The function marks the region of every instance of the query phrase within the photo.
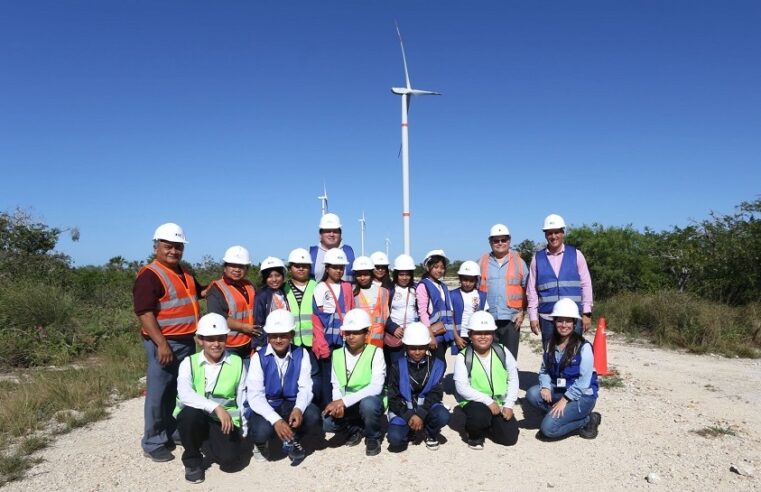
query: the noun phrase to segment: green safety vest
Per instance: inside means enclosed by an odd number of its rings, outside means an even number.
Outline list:
[[[487,374],[478,356],[474,353],[472,366],[469,368],[469,378],[471,386],[478,391],[489,396],[501,406],[504,404],[506,394],[508,387],[508,374],[506,365],[498,355],[494,347],[490,347],[490,354],[491,359],[490,370],[491,374]],[[466,350],[473,350],[470,345]],[[460,402],[463,405],[468,402]]]
[[[241,358],[234,354],[227,354],[227,362],[223,364],[211,393],[205,391],[206,381],[205,368],[200,364],[202,352],[190,355],[191,378],[193,390],[200,395],[221,405],[231,416],[235,426],[241,427],[241,413],[237,405],[237,391],[242,375],[243,363]],[[179,414],[183,407],[179,400],[173,414],[175,417]],[[217,419],[213,412],[210,417]]]
[[[311,347],[313,338],[312,310],[313,308],[313,294],[316,284],[315,280],[310,279],[307,284],[303,295],[301,305],[298,304],[295,296],[290,288],[290,284],[286,284],[284,288],[289,307],[295,318],[296,324],[295,334],[292,342],[297,346]]]
[[[332,356],[332,367],[336,374],[339,384],[342,396],[353,393],[367,386],[371,383],[372,375],[372,361],[377,347],[370,345],[366,345],[357,362],[351,374],[347,374],[345,348],[339,348],[334,350]]]

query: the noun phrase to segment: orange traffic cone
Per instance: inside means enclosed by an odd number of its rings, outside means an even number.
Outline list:
[[[606,321],[604,317],[599,317],[598,324],[593,344],[594,362],[594,367],[599,376],[603,376],[612,375],[612,372],[608,371],[607,356],[607,336],[605,331],[606,327]]]

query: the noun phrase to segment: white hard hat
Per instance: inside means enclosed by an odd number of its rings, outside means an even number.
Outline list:
[[[366,270],[374,270],[374,263],[369,257],[365,256],[358,256],[354,261],[352,265],[352,271],[356,272]]]
[[[339,229],[343,226],[341,226],[340,218],[335,214],[331,213],[327,213],[321,217],[319,224],[319,229]]]
[[[403,344],[409,346],[419,346],[428,345],[431,341],[430,333],[427,327],[422,322],[413,322],[408,324],[405,329],[402,341]]]
[[[286,309],[278,309],[271,312],[267,317],[263,328],[266,334],[272,334],[289,333],[295,329],[295,319],[292,313]]]
[[[563,317],[579,319],[580,317],[579,310],[578,306],[576,302],[569,298],[561,298],[554,304],[553,309],[550,316],[555,317]]]
[[[241,265],[250,265],[251,263],[249,252],[247,249],[241,246],[232,246],[226,250],[225,254],[223,258],[223,262],[226,263]]]
[[[394,262],[394,270],[411,271],[415,271],[415,266],[414,259],[410,255],[402,254],[397,256]]]
[[[334,248],[327,250],[324,256],[324,263],[332,265],[348,265],[348,260],[344,252],[341,248]]]
[[[430,251],[426,254],[426,255],[424,259],[423,264],[427,266],[428,262],[432,256],[440,256],[444,258],[447,263],[448,259],[445,253],[442,249],[435,249]]]
[[[288,264],[311,264],[311,258],[309,253],[306,249],[302,248],[296,248],[289,253],[288,260]]]
[[[388,266],[390,262],[387,256],[384,252],[378,251],[371,254],[370,258],[375,266]]]
[[[562,229],[566,227],[565,221],[560,215],[554,214],[550,214],[545,218],[543,226],[543,231],[549,230]]]
[[[360,308],[356,308],[347,312],[344,318],[342,327],[341,328],[342,331],[360,331],[369,328],[371,324],[370,316],[367,312]]]
[[[503,224],[495,224],[490,228],[489,238],[500,236],[510,236],[509,230],[507,226]]]
[[[182,243],[188,243],[183,230],[180,226],[174,223],[166,223],[158,226],[154,233],[153,240],[164,240],[169,242]]]
[[[476,276],[480,277],[481,274],[479,266],[476,262],[469,260],[463,262],[460,267],[457,273],[458,275],[469,276]]]
[[[284,262],[280,259],[272,256],[268,256],[261,262],[260,267],[260,272],[268,269],[279,268],[285,270],[285,266]]]
[[[227,335],[230,331],[225,317],[216,313],[209,313],[200,318],[197,327],[196,335],[205,336]]]
[[[489,312],[485,311],[475,311],[471,316],[469,322],[468,329],[474,331],[494,331],[497,329],[495,321],[493,317]]]

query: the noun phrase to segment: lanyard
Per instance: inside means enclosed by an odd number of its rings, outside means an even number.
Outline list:
[[[278,359],[276,364],[280,381],[280,387],[283,388],[284,386],[284,379],[290,364],[290,359],[287,354],[284,358],[284,365],[285,367],[284,370],[279,360]],[[277,360],[277,355],[276,358]]]
[[[487,378],[490,388],[492,397],[495,396],[494,388],[492,380],[493,380],[493,374],[492,376],[494,362],[493,353],[493,349],[490,348],[490,355],[489,353],[490,361],[490,370],[488,374],[486,374]],[[476,358],[484,371],[485,374],[486,372],[480,357],[476,354]]]
[[[349,383],[354,371],[359,364],[361,358],[364,352],[364,348],[360,353],[354,366],[351,371],[351,373],[348,369],[347,358],[346,351],[347,353],[346,347],[343,347],[344,353],[344,366],[346,378],[346,387],[348,387]]]

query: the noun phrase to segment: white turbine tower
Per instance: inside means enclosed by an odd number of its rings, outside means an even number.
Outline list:
[[[323,193],[322,195],[317,197],[321,202],[321,214],[324,216],[328,211],[328,198],[326,190],[325,183],[323,183]]]
[[[401,96],[401,143],[402,165],[403,209],[403,245],[405,254],[410,254],[410,220],[409,165],[408,116],[411,96],[441,95],[441,93],[432,91],[413,89],[411,85],[402,38],[398,25],[396,23],[396,28],[400,43],[405,75],[406,87],[392,87],[391,92]]]
[[[365,231],[366,221],[365,216],[363,210],[362,215],[362,216],[359,220],[360,225],[361,229],[361,255],[364,256],[365,254]]]
[[[386,237],[385,240],[385,252],[388,259],[389,253],[390,238]]]

